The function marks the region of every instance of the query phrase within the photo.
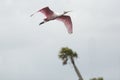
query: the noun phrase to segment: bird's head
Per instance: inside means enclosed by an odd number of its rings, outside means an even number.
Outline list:
[[[64,14],[68,14],[66,13],[70,12],[72,11],[64,11]]]

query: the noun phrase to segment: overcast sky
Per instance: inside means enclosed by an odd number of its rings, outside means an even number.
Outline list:
[[[58,54],[60,49],[67,46],[72,49],[78,53],[79,57],[76,61],[76,63],[84,79],[88,80],[93,77],[104,77],[105,80],[120,80],[120,4],[120,0],[0,0],[0,80],[78,80],[77,76],[71,64],[69,62],[67,66],[63,66],[61,61],[58,58]],[[40,26],[38,25],[44,17],[44,15],[40,13],[35,15],[31,18],[30,15],[36,11],[47,6],[48,6],[54,11],[61,13],[66,10],[72,10],[72,12],[67,14],[71,16],[73,24],[73,34],[68,34],[66,29],[63,23],[56,21],[52,21],[47,23]]]

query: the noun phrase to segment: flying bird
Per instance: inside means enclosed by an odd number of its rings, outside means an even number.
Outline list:
[[[66,14],[71,11],[64,11],[62,14],[58,15],[53,12],[49,7],[45,7],[41,9],[31,15],[31,17],[35,14],[39,12],[43,13],[46,17],[39,25],[40,25],[52,20],[57,20],[62,21],[65,25],[67,29],[68,33],[70,33],[70,35],[73,31],[72,28],[72,24],[71,17],[67,15],[64,14]]]

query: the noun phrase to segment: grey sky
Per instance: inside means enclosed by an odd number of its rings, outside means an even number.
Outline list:
[[[89,78],[96,77],[104,77],[105,80],[120,80],[120,41],[120,9],[119,11],[120,5],[120,1],[118,0],[61,0],[41,0],[37,1],[33,0],[0,0],[0,80],[65,80],[69,79],[73,80],[78,79],[75,73],[71,64],[63,67],[61,62],[57,56],[60,49],[62,47],[68,46],[78,53],[79,57],[76,61],[78,67],[82,75],[85,80],[89,80]],[[60,13],[65,10],[72,10],[72,12],[67,14],[71,16],[73,23],[73,34],[69,35],[63,23],[56,21],[52,21],[48,23],[44,24],[40,26],[38,25],[42,20],[44,18],[43,14],[37,14],[31,18],[30,15],[39,9],[44,7],[49,6],[53,10]]]

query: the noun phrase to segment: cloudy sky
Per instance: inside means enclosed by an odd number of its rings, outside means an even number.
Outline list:
[[[93,77],[104,77],[105,80],[120,80],[120,41],[120,9],[119,11],[120,5],[120,0],[0,0],[0,80],[69,80],[76,80],[78,79],[71,64],[69,62],[67,66],[62,66],[62,62],[58,58],[58,54],[61,47],[65,47],[67,46],[72,49],[78,53],[79,57],[76,61],[76,63],[84,79],[88,80]],[[44,24],[40,26],[38,25],[42,20],[45,16],[42,14],[37,14],[31,18],[30,15],[36,11],[47,6],[49,6],[53,10],[57,12],[61,13],[65,10],[72,10],[72,12],[67,14],[71,16],[73,24],[73,34],[68,34],[66,29],[63,23],[56,21],[52,21],[48,23]]]

